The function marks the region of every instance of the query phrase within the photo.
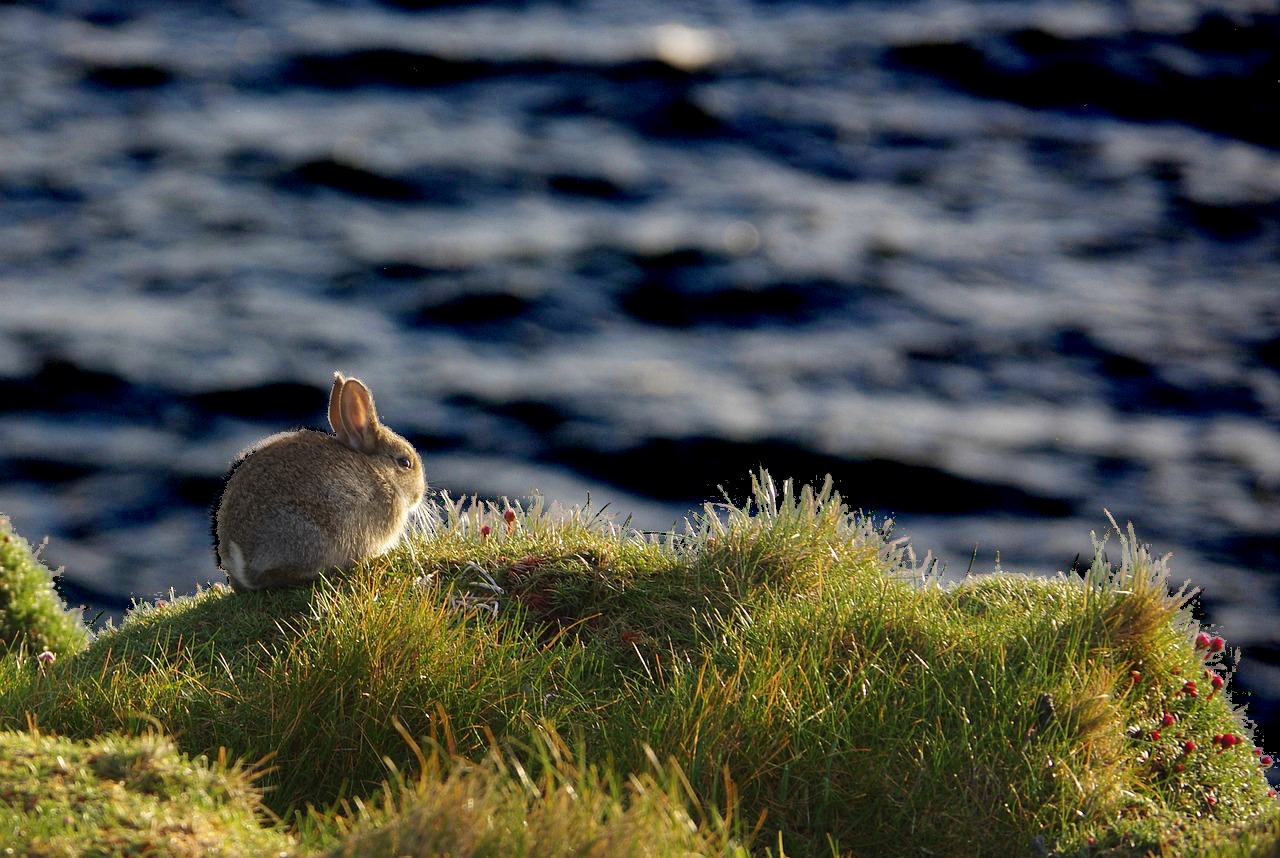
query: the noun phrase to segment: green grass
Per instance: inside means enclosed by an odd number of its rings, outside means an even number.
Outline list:
[[[1171,592],[1167,564],[1114,525],[1085,574],[1038,578],[997,573],[946,586],[870,519],[849,511],[830,487],[797,489],[760,473],[746,505],[716,505],[678,534],[643,536],[588,510],[506,509],[445,502],[430,525],[392,553],[342,578],[304,589],[236,595],[221,587],[138,608],[79,652],[39,662],[22,646],[0,663],[0,728],[24,737],[29,724],[90,749],[105,736],[161,730],[192,760],[236,758],[259,764],[253,786],[278,824],[249,807],[254,825],[302,855],[1014,855],[1277,854],[1280,816],[1242,715],[1210,677],[1231,678],[1225,653],[1199,649],[1187,591]]]

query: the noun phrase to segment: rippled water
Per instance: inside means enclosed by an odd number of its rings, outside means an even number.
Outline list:
[[[0,469],[0,507],[27,536],[47,535],[74,597],[105,607],[215,578],[206,514],[229,460],[243,445],[282,426],[322,424],[329,373],[338,368],[369,381],[386,421],[416,442],[435,489],[606,503],[644,528],[666,529],[724,485],[739,496],[751,467],[810,481],[830,472],[851,504],[895,516],[899,530],[961,574],[970,566],[1046,572],[1067,568],[1111,510],[1205,590],[1209,619],[1247,650],[1242,680],[1261,695],[1250,710],[1266,725],[1280,696],[1280,636],[1274,631],[1280,512],[1280,2],[783,3],[731,0],[709,4],[54,3],[0,6]]]

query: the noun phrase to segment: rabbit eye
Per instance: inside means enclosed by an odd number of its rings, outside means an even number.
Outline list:
[[[411,470],[413,466],[412,460],[406,456],[401,456],[396,459],[396,463],[401,467],[407,470]]]

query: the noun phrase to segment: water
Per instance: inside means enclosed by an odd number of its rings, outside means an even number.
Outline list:
[[[1112,511],[1205,591],[1206,617],[1246,652],[1240,680],[1265,731],[1280,713],[1280,638],[1274,630],[1280,540],[1280,77],[1280,1],[793,3],[731,0],[709,4],[50,3],[0,6],[0,503],[23,534],[50,539],[72,598],[118,613],[127,602],[216,579],[206,514],[230,459],[252,440],[283,427],[322,424],[330,373],[338,368],[370,383],[385,421],[419,446],[433,489],[605,504],[643,529],[665,530],[723,486],[740,497],[753,466],[807,481],[831,473],[852,505],[879,512],[959,575],[967,569],[1066,570]]]

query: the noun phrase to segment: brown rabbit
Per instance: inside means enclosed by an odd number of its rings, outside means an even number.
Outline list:
[[[408,441],[379,422],[370,391],[361,381],[335,373],[329,404],[329,421],[334,434],[307,429],[271,435],[240,453],[232,467],[213,518],[216,560],[236,592],[302,584],[331,569],[347,570],[364,558],[384,553],[400,539],[410,515],[424,497],[425,483],[421,459]]]

